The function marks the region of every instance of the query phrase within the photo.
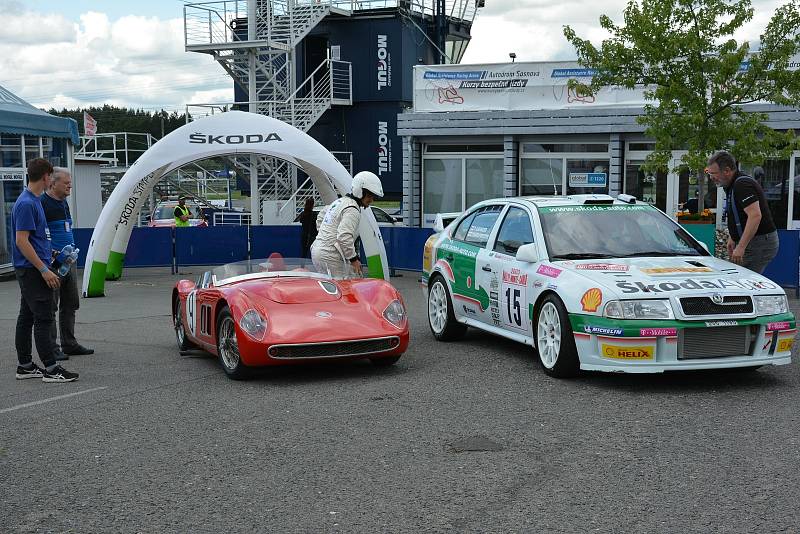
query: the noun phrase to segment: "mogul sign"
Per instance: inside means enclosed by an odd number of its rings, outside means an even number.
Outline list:
[[[387,87],[391,87],[391,57],[388,51],[388,35],[378,34],[377,37],[377,90],[380,91]]]
[[[391,171],[391,142],[388,136],[388,123],[385,121],[378,121],[378,145],[377,149],[378,165],[378,176],[382,175]]]

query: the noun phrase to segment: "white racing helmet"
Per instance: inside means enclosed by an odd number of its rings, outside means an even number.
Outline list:
[[[381,182],[377,175],[369,171],[361,171],[354,176],[351,190],[354,197],[359,198],[363,198],[365,189],[377,197],[383,197],[383,190]]]

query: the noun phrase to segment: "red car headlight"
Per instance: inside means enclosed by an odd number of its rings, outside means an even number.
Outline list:
[[[383,312],[383,317],[390,323],[397,328],[401,328],[404,326],[406,319],[406,311],[401,301],[399,300],[393,300],[386,308]]]
[[[250,337],[257,341],[262,341],[268,328],[268,321],[260,315],[256,310],[250,308],[241,318],[239,324],[240,328]]]

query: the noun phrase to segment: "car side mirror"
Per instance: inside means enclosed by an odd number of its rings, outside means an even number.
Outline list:
[[[443,221],[441,217],[437,217],[433,227],[433,229],[435,233],[439,233],[444,231],[444,226]]]
[[[532,263],[538,262],[540,260],[537,249],[536,245],[534,243],[530,243],[521,246],[517,251],[516,258],[518,261]]]

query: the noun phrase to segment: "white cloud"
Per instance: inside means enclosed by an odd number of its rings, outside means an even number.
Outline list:
[[[550,0],[493,0],[486,3],[486,8],[480,10],[472,28],[473,39],[467,49],[463,63],[507,62],[509,52],[515,52],[519,61],[575,60],[576,56],[574,49],[563,35],[563,26],[570,25],[581,38],[587,38],[596,43],[609,36],[599,25],[599,17],[604,14],[610,16],[613,21],[619,24],[623,22],[623,10],[627,4],[627,0],[577,0],[557,3]],[[778,7],[787,0],[753,0],[755,14],[752,21],[742,27],[735,38],[756,41]]]
[[[41,15],[34,18],[25,12],[18,12],[4,11],[2,16],[3,26],[3,43],[19,45],[38,43],[58,43],[75,41],[75,25],[60,15]],[[3,7],[0,3],[0,11]]]
[[[232,80],[209,55],[185,52],[183,41],[183,23],[181,19],[163,20],[153,17],[127,16],[112,21],[103,13],[89,11],[81,15],[78,21],[72,22],[55,15],[45,15],[24,10],[18,4],[0,1],[1,23],[6,29],[12,16],[15,24],[20,20],[51,21],[60,24],[60,34],[54,30],[49,34],[63,36],[58,39],[39,39],[40,32],[32,30],[30,25],[17,33],[28,33],[27,40],[0,38],[0,84],[38,107],[70,107],[109,104],[133,107],[180,109],[200,91],[203,97],[213,96],[215,100],[229,101],[233,99]]]
[[[0,0],[0,84],[35,105],[46,108],[110,104],[151,108],[183,109],[187,102],[231,101],[233,97],[232,80],[208,55],[184,52],[183,20],[129,15],[112,20],[103,12],[86,11],[75,20],[68,20],[63,15],[32,12],[19,1]],[[463,62],[508,62],[508,52],[516,52],[518,61],[546,61],[575,59],[574,49],[563,36],[563,25],[571,25],[580,36],[598,42],[605,36],[597,21],[603,13],[620,23],[627,0],[578,0],[556,3],[551,0],[491,0],[479,12],[472,30],[473,37]],[[787,0],[754,0],[755,16],[735,37],[756,40],[777,7]]]

